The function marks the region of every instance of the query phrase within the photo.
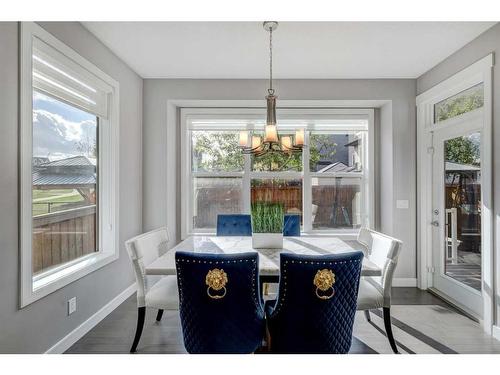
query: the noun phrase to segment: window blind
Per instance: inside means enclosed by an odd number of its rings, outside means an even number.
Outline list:
[[[59,99],[97,116],[104,118],[108,118],[109,95],[112,91],[112,87],[80,65],[68,57],[34,36],[33,40],[32,61],[33,87],[35,89]]]

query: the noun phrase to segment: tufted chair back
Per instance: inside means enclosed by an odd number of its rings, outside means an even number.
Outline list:
[[[283,235],[286,236],[300,236],[300,215],[294,214],[286,214],[288,215],[284,215],[284,222]]]
[[[251,221],[251,216],[247,214],[221,214],[217,216],[217,236],[252,236]]]
[[[163,227],[158,229],[142,234],[132,238],[125,242],[126,249],[132,262],[137,284],[137,299],[138,307],[142,307],[145,306],[145,295],[151,286],[145,272],[145,267],[154,261],[162,254],[168,250],[167,247],[169,240],[167,228]]]
[[[272,352],[285,353],[347,353],[351,347],[353,325],[356,309],[359,284],[363,255],[360,251],[350,253],[316,256],[310,256],[282,253],[280,260],[281,274],[280,278],[278,298],[274,306],[266,306],[266,311],[270,336],[270,344]]]
[[[384,306],[390,306],[391,292],[392,285],[395,269],[397,265],[398,259],[402,246],[402,242],[396,239],[381,233],[365,228],[361,228],[358,237],[358,241],[367,248],[367,255],[368,259],[382,269],[382,277],[370,277],[366,279],[378,288],[384,294]]]
[[[222,254],[206,254],[177,251],[176,256],[176,261],[180,306],[180,313],[185,349],[190,353],[252,353],[261,345],[265,330],[265,315],[259,297],[258,253]]]

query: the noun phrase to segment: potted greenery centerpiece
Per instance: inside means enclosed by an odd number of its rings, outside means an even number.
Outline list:
[[[283,247],[284,208],[283,204],[279,203],[261,202],[256,202],[251,206],[252,229],[252,248],[264,248],[271,249]]]

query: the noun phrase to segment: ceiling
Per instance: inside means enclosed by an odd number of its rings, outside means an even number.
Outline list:
[[[275,78],[312,79],[337,78],[416,78],[462,47],[492,26],[495,22],[282,22],[273,35],[273,65]],[[259,22],[83,22],[84,26],[143,78],[238,78],[247,79],[268,77],[268,34]]]

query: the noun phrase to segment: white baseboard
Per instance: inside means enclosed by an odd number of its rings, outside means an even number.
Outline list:
[[[493,325],[492,330],[492,336],[496,339],[500,341],[500,326],[496,325]]]
[[[49,354],[62,354],[108,315],[136,291],[136,284],[134,283],[123,291],[93,315],[64,337],[44,353]]]
[[[394,278],[393,283],[393,287],[416,287],[417,285],[417,279],[415,278]]]

